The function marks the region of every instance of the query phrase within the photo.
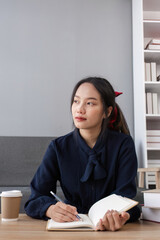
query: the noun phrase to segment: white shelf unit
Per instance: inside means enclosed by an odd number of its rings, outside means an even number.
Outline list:
[[[134,126],[135,142],[138,159],[138,163],[139,167],[151,167],[153,162],[153,167],[160,167],[160,147],[152,148],[147,147],[147,130],[160,130],[160,82],[145,82],[145,73],[144,75],[145,67],[144,62],[156,62],[157,70],[157,76],[160,75],[160,50],[147,50],[146,46],[152,38],[156,38],[160,39],[160,0],[132,0],[132,9],[133,43],[133,75],[134,97]],[[154,92],[158,94],[159,111],[158,114],[146,114],[146,99],[145,92]],[[151,184],[155,184],[154,176],[149,175],[146,182],[148,186]]]

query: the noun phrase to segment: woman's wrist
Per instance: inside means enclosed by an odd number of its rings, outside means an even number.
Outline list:
[[[52,215],[52,213],[54,205],[50,205],[47,210],[45,215],[49,218],[53,218],[51,217]]]

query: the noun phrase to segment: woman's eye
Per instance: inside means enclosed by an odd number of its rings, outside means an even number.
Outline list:
[[[77,103],[78,103],[78,100],[75,100],[72,102]]]
[[[95,104],[92,102],[88,102],[87,105],[91,105],[91,106]]]

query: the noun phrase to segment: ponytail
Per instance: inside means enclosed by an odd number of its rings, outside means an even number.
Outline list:
[[[112,113],[108,124],[108,128],[116,131],[121,132],[125,134],[130,135],[130,133],[127,123],[123,114],[118,104],[116,103],[115,107]]]

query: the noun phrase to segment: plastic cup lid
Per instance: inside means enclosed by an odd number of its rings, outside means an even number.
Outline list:
[[[21,191],[17,190],[13,190],[9,191],[3,191],[0,195],[2,197],[21,197],[22,195]]]

